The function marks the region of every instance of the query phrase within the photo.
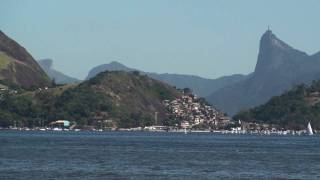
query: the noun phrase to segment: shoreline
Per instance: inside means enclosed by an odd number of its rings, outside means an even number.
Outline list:
[[[158,133],[156,132],[163,133],[181,133],[185,134],[206,133],[214,135],[216,134],[233,135],[257,135],[276,136],[274,135],[281,136],[303,136],[308,135],[306,131],[306,130],[295,131],[291,130],[275,131],[268,131],[264,130],[262,131],[254,130],[248,131],[244,130],[240,131],[226,130],[190,130],[185,131],[184,129],[172,130],[144,130],[142,129],[138,130],[128,129],[106,130],[99,129],[89,130],[75,129],[71,130],[67,129],[45,129],[33,128],[35,129],[29,128],[0,128],[0,132],[3,131],[22,131],[26,132],[30,131],[37,132],[147,132]],[[315,134],[316,136],[317,132],[317,130]]]

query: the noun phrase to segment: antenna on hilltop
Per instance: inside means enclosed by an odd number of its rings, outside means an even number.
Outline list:
[[[270,31],[270,26],[268,24],[268,31]]]

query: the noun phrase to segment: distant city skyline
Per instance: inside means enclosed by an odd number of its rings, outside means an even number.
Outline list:
[[[52,1],[32,0],[28,1],[8,0],[2,0],[0,8],[0,29],[10,37],[26,48],[36,60],[47,58],[54,59],[54,68],[76,78],[84,79],[91,68],[101,64],[117,61],[129,67],[149,72],[187,74],[196,75],[211,79],[226,75],[237,74],[247,74],[254,71],[258,54],[260,36],[270,27],[276,36],[293,47],[309,54],[320,52],[320,26],[317,22],[320,15],[320,1],[314,0],[305,1],[291,0],[278,1],[274,0],[263,1],[249,0],[240,1],[208,0],[197,1],[167,0],[150,1],[146,0],[126,1],[104,1],[60,0]]]

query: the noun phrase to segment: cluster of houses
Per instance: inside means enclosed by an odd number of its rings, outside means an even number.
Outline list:
[[[169,117],[178,121],[181,122],[180,127],[185,129],[192,128],[198,126],[204,126],[215,129],[222,129],[230,123],[230,118],[226,116],[226,115],[207,103],[205,101],[203,98],[199,98],[195,95],[191,93],[186,93],[184,92],[182,96],[171,101],[167,100],[163,102],[167,110]]]

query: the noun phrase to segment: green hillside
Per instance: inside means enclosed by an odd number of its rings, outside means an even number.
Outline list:
[[[13,60],[14,59],[10,57],[5,54],[6,53],[0,52],[0,69],[5,69]]]
[[[180,95],[178,91],[170,86],[135,72],[130,73],[122,72],[104,72],[89,80],[77,85],[72,85],[60,86],[46,90],[41,90],[25,92],[21,94],[6,94],[0,104],[0,118],[0,126],[9,126],[15,124],[23,126],[37,126],[41,123],[45,124],[58,119],[65,119],[76,122],[79,125],[91,125],[95,126],[103,121],[108,120],[112,122],[112,126],[119,127],[133,127],[149,125],[153,124],[154,120],[154,113],[158,111],[158,116],[159,120],[166,120],[166,116],[165,109],[162,104],[162,100],[175,98]]]
[[[240,112],[233,117],[237,120],[241,119],[242,121],[251,122],[265,123],[276,124],[283,128],[292,129],[305,129],[306,125],[310,121],[314,128],[320,129],[320,81],[314,81],[310,86],[302,85],[297,86],[291,90],[286,92],[280,96],[276,96],[270,99],[266,104],[244,111]]]

